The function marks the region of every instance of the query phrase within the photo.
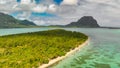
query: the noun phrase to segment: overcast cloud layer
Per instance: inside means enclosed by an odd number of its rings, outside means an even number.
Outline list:
[[[96,20],[97,18],[98,23],[102,26],[113,26],[120,27],[120,4],[120,0],[36,0],[30,1],[32,0],[21,0],[21,3],[20,0],[0,0],[0,12],[1,12],[12,15],[13,16],[16,18],[21,19],[27,19],[35,22],[36,24],[41,25],[62,25],[67,24],[73,21],[77,21],[79,19],[83,16],[93,16]]]

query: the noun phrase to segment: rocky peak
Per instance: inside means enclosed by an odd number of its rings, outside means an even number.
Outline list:
[[[84,16],[76,22],[73,22],[67,25],[67,26],[72,27],[89,27],[87,28],[91,27],[90,28],[100,27],[95,19],[91,16]]]

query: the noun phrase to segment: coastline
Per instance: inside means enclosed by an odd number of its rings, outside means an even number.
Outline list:
[[[64,59],[70,55],[76,52],[82,48],[84,46],[88,44],[89,44],[89,42],[90,38],[88,36],[88,39],[83,43],[77,47],[75,49],[70,51],[65,54],[65,56],[58,57],[54,59],[50,60],[48,64],[43,64],[37,68],[47,68],[60,61]]]

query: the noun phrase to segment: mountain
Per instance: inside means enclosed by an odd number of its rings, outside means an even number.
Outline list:
[[[85,28],[83,27],[88,28],[96,28],[100,27],[95,19],[91,16],[85,16],[83,17],[76,22],[73,22],[65,26],[66,27],[78,27]]]
[[[21,27],[27,27],[36,26],[34,23],[26,20],[21,21],[23,20],[21,20],[15,19],[15,18],[7,14],[1,13],[0,14],[0,28],[21,28],[19,27],[23,28]]]
[[[27,20],[23,20],[21,24],[26,25],[32,25],[36,26],[36,24],[32,22]]]

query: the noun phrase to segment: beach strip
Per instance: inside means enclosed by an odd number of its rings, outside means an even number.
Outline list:
[[[48,64],[43,64],[37,68],[47,68],[60,61],[64,59],[74,53],[78,51],[84,46],[89,44],[89,39],[90,41],[89,37],[85,42],[74,49],[68,52],[67,52],[65,56],[58,57],[54,59],[50,60]]]

